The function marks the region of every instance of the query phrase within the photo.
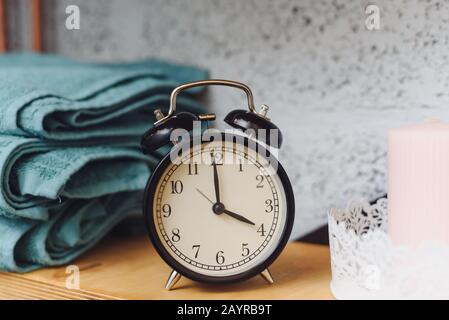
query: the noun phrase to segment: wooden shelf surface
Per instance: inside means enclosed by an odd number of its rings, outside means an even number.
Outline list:
[[[329,287],[331,277],[330,272],[329,247],[295,242],[289,243],[277,261],[270,267],[275,283],[269,286],[260,276],[241,283],[223,285],[201,284],[182,277],[173,291],[168,291],[163,288],[170,271],[170,269],[157,254],[146,236],[138,236],[131,238],[109,237],[92,250],[74,262],[80,269],[80,290],[67,289],[65,285],[67,277],[66,267],[46,268],[22,275],[10,273],[0,273],[0,299],[218,299],[222,300],[233,299],[333,299]]]

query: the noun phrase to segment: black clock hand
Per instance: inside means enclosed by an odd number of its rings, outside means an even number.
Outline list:
[[[220,203],[220,197],[219,182],[217,166],[214,159],[213,163],[212,164],[214,168],[214,184],[216,200],[216,203]]]
[[[255,223],[254,223],[248,219],[238,214],[225,209],[224,208],[223,213],[224,213],[240,221],[253,225],[255,225]]]

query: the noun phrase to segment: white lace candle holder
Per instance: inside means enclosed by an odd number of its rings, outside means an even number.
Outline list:
[[[329,233],[332,274],[331,289],[334,296],[338,299],[449,299],[449,247],[448,243],[424,242],[416,247],[399,246],[394,245],[387,231],[387,198],[382,198],[372,205],[367,202],[353,202],[345,209],[331,209],[329,213]]]

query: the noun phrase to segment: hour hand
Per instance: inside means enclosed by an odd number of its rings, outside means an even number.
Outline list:
[[[224,213],[240,221],[253,225],[255,225],[255,223],[244,217],[236,213],[230,211],[226,209],[224,209],[223,212]]]

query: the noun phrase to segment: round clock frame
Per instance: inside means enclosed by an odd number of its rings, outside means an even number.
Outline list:
[[[269,256],[254,266],[247,270],[233,275],[219,276],[211,276],[199,273],[188,268],[177,261],[168,251],[164,246],[158,235],[153,215],[153,206],[159,181],[168,167],[172,164],[169,152],[160,162],[157,166],[149,179],[144,193],[143,210],[146,225],[150,239],[156,250],[165,262],[176,271],[183,276],[195,281],[211,283],[228,283],[246,280],[262,272],[269,267],[280,254],[289,240],[294,221],[295,209],[295,204],[293,191],[288,177],[281,164],[277,161],[277,174],[285,192],[286,210],[285,224],[275,249]],[[272,156],[268,150],[256,141],[249,143],[249,139],[239,135],[239,139],[243,139],[244,146],[251,148],[263,156]],[[229,135],[235,135],[222,132],[222,141],[230,139]],[[205,141],[201,144],[209,143],[211,141]],[[191,148],[193,144],[189,141]]]

